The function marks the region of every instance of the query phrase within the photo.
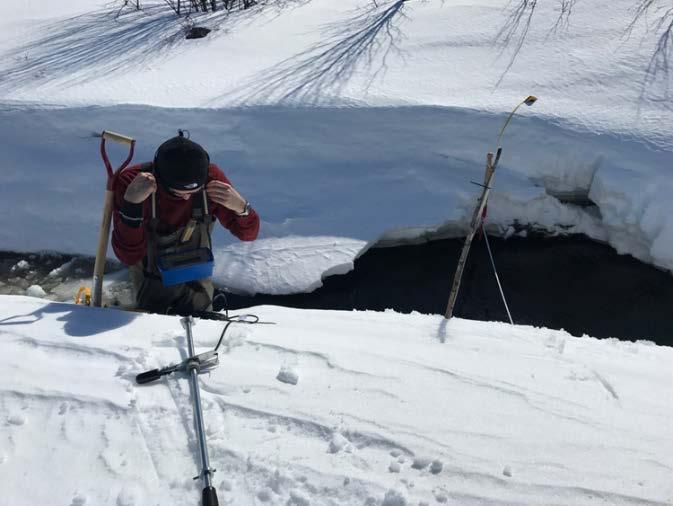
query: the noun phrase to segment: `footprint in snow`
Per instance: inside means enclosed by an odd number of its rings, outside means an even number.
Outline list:
[[[448,498],[446,494],[443,492],[436,492],[435,495],[435,499],[438,503],[443,504],[448,502]]]
[[[443,462],[438,459],[433,460],[429,458],[425,457],[418,457],[414,459],[411,467],[417,470],[421,470],[425,469],[429,467],[429,472],[436,475],[442,472],[443,468]]]
[[[116,503],[116,506],[135,506],[141,503],[138,498],[139,494],[135,491],[127,488],[123,488],[118,495]]]
[[[272,492],[269,488],[264,488],[257,493],[257,497],[260,501],[264,502],[268,502],[271,500],[272,496]]]
[[[330,453],[335,454],[343,450],[347,452],[352,452],[353,448],[349,440],[339,433],[335,433],[332,438],[329,444],[328,451]]]
[[[20,426],[25,424],[26,423],[26,419],[24,416],[20,415],[12,415],[7,418],[7,422],[9,425],[13,425]]]
[[[84,506],[87,502],[86,496],[80,495],[82,494],[77,494],[72,500],[70,506]]]
[[[302,492],[298,490],[290,490],[290,498],[287,503],[288,506],[310,506],[310,500],[308,496]]]
[[[381,506],[408,506],[409,504],[408,500],[402,493],[391,489],[386,492]]]
[[[414,459],[411,467],[414,469],[421,470],[426,468],[432,463],[432,459],[425,457],[416,457]]]

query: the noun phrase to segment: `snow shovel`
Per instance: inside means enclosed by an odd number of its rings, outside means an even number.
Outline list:
[[[129,137],[112,132],[104,131],[100,134],[94,135],[101,138],[100,152],[107,171],[107,180],[102,219],[100,229],[93,276],[93,292],[91,298],[91,305],[95,307],[101,307],[102,303],[102,292],[103,278],[109,239],[114,193],[114,184],[116,177],[123,169],[127,167],[133,157],[135,145],[135,140]],[[119,168],[115,172],[111,165],[105,149],[106,140],[129,145],[129,155]]]

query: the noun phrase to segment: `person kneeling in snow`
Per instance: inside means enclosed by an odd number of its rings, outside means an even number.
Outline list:
[[[116,180],[114,192],[114,227],[112,245],[116,256],[129,267],[137,308],[153,312],[187,314],[212,309],[213,285],[210,278],[196,280],[165,286],[156,259],[188,257],[198,251],[211,248],[211,235],[214,217],[235,236],[244,241],[254,241],[258,235],[260,218],[218,167],[210,162],[208,153],[198,144],[186,138],[181,130],[178,136],[168,140],[159,147],[152,162],[131,166],[122,171]]]

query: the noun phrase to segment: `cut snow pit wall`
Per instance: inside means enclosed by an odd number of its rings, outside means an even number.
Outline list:
[[[54,251],[94,255],[106,180],[96,140],[91,134],[108,128],[138,139],[135,162],[150,161],[158,144],[184,127],[200,143],[262,216],[262,239],[336,237],[374,243],[384,231],[422,226],[428,229],[447,222],[467,224],[480,188],[471,182],[483,181],[485,157],[507,115],[474,110],[437,107],[323,108],[259,107],[220,109],[166,109],[144,106],[61,108],[0,105],[0,199],[10,212],[0,213],[0,249],[15,251]],[[658,136],[626,138],[620,134],[560,123],[557,118],[537,116],[545,109],[536,107],[534,118],[526,108],[508,128],[490,202],[488,225],[505,231],[513,222],[533,225],[551,233],[582,233],[659,267],[673,270],[673,177],[673,138]],[[595,202],[600,215],[561,202],[552,195],[580,190]],[[225,231],[215,231],[214,248],[246,248]],[[118,163],[126,157],[126,150],[110,145],[110,157]]]

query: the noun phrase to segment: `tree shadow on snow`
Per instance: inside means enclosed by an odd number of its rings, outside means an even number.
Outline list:
[[[93,336],[110,330],[114,330],[129,324],[136,318],[137,314],[130,312],[112,309],[93,308],[62,303],[48,303],[29,314],[12,316],[0,320],[0,326],[15,325],[29,325],[42,319],[45,315],[63,313],[55,321],[65,322],[63,329],[68,336],[81,337]]]
[[[36,37],[31,37],[29,41],[1,54],[0,61],[11,62],[0,75],[0,90],[5,91],[17,90],[27,85],[35,86],[63,78],[64,85],[84,82],[119,72],[130,72],[152,62],[183,44],[194,44],[199,42],[184,39],[187,33],[195,23],[227,33],[240,24],[252,21],[257,16],[273,9],[278,14],[287,9],[301,6],[311,0],[283,0],[274,2],[262,2],[246,11],[232,12],[226,10],[204,13],[194,13],[187,17],[177,17],[173,10],[163,4],[147,5],[140,11],[135,10],[119,15],[121,11],[117,9],[104,9],[40,25],[36,29],[42,32]]]
[[[398,0],[390,4],[379,6],[374,3],[366,8],[359,8],[348,20],[325,25],[325,40],[311,48],[281,62],[273,67],[259,73],[250,81],[235,89],[225,93],[216,99],[232,98],[243,105],[250,101],[302,102],[315,105],[327,96],[338,96],[353,75],[359,70],[368,70],[370,77],[367,88],[387,71],[387,59],[391,53],[401,54],[398,44],[404,36],[397,22],[402,16],[407,0]]]
[[[184,39],[185,28],[170,10],[156,6],[117,18],[115,12],[103,11],[91,12],[40,26],[36,29],[41,31],[40,35],[21,45],[1,55],[2,60],[14,62],[4,71],[0,83],[0,89],[7,90],[18,89],[26,85],[44,84],[56,79],[64,79],[65,83],[85,81],[118,72],[127,72],[139,64],[146,63],[168,50]]]

